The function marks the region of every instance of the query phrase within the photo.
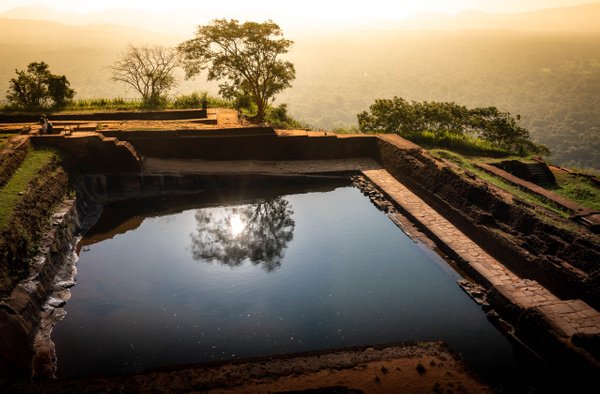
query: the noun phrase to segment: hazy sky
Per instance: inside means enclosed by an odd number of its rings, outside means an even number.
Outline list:
[[[219,12],[225,17],[239,17],[245,14],[280,15],[316,16],[321,18],[342,21],[365,17],[402,18],[416,12],[439,12],[452,14],[465,10],[477,10],[491,12],[519,12],[554,7],[567,6],[595,2],[591,0],[402,0],[373,0],[369,1],[343,0],[328,1],[324,0],[285,1],[279,0],[213,0],[209,1],[199,0],[192,1],[186,0],[21,0],[0,0],[0,12],[16,7],[37,4],[43,4],[61,11],[81,12],[98,11],[110,8],[120,8],[141,9],[158,13],[183,9],[205,10],[210,13]]]

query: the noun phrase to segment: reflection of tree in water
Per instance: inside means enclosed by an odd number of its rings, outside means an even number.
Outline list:
[[[223,214],[204,209],[198,209],[195,215],[197,228],[195,233],[191,234],[193,258],[219,262],[233,267],[240,266],[247,258],[254,264],[261,264],[264,269],[270,272],[279,267],[288,243],[292,240],[295,223],[292,217],[293,211],[288,201],[281,197],[242,206],[223,208]]]

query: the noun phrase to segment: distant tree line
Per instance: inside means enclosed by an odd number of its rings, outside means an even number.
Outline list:
[[[417,134],[432,133],[434,137],[453,136],[460,136],[476,138],[488,142],[494,147],[513,153],[522,154],[532,153],[533,154],[548,155],[549,151],[546,146],[532,143],[528,130],[519,124],[520,116],[513,117],[510,113],[501,111],[494,107],[486,107],[468,108],[452,102],[426,102],[408,101],[397,96],[392,99],[378,99],[368,110],[358,114],[359,131],[366,133],[395,133],[408,138]]]

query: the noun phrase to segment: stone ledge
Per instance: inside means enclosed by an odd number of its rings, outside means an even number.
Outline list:
[[[529,336],[529,326],[523,324],[522,319],[532,314],[538,317],[544,324],[530,325],[534,332],[544,329],[554,344],[562,344],[561,352],[578,353],[574,358],[586,360],[596,368],[600,368],[600,362],[585,349],[572,344],[573,335],[600,335],[600,313],[581,300],[561,300],[534,280],[524,279],[517,276],[488,254],[453,225],[422,200],[394,178],[385,170],[364,170],[363,174],[369,179],[404,212],[430,235],[439,248],[445,251],[451,251],[461,267],[471,273],[489,289],[488,300],[493,307],[522,333],[525,327],[525,336]],[[535,350],[544,353],[543,346],[539,345]]]

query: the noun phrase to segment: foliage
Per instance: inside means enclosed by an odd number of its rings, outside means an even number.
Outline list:
[[[65,107],[65,110],[77,111],[102,109],[119,110],[130,110],[141,109],[144,103],[140,100],[135,100],[120,98],[118,97],[110,99],[104,98],[86,99],[74,100],[69,106]]]
[[[269,106],[267,110],[266,120],[268,124],[275,128],[282,129],[310,129],[311,127],[307,124],[301,122],[289,116],[287,106],[287,104],[281,104],[275,107]]]
[[[339,126],[341,127],[335,127],[330,131],[336,134],[356,134],[360,132],[356,126],[347,127],[343,127]]]
[[[141,99],[121,98],[106,98],[84,99],[73,100],[66,105],[62,110],[69,111],[108,110],[121,110],[126,111],[152,109],[160,108],[169,109],[191,109],[201,107],[204,99],[206,99],[209,108],[235,108],[235,104],[233,101],[210,95],[206,92],[195,92],[188,95],[180,95],[172,97],[166,97],[162,99],[160,105],[154,106],[147,106]],[[11,106],[0,107],[0,112],[13,112],[16,110]]]
[[[292,63],[277,58],[286,53],[294,42],[283,38],[283,34],[279,26],[270,20],[262,23],[250,22],[240,23],[236,20],[216,19],[210,24],[198,27],[195,38],[181,43],[178,48],[182,56],[186,77],[191,78],[207,68],[209,81],[220,80],[220,94],[227,99],[234,100],[241,104],[249,99],[256,107],[255,121],[261,122],[265,119],[268,103],[277,94],[291,86],[291,82],[295,77],[295,70]]]
[[[75,91],[70,88],[70,84],[65,75],[56,75],[51,73],[49,69],[49,65],[43,62],[33,62],[28,65],[26,70],[15,70],[17,77],[10,80],[7,95],[8,101],[18,108],[29,109],[34,109],[63,107],[74,97]]]
[[[121,82],[133,88],[142,96],[142,100],[145,105],[159,105],[164,96],[170,89],[176,85],[176,80],[173,74],[174,69],[178,64],[178,56],[177,52],[174,48],[159,46],[137,46],[129,45],[128,49],[121,56],[111,67],[112,73],[112,78],[114,81]]]
[[[173,107],[178,108],[197,108],[202,106],[203,104],[208,102],[207,93],[200,94],[195,92],[193,94],[187,95],[178,96],[172,101]]]
[[[501,112],[495,107],[481,107],[470,109],[451,102],[409,102],[402,98],[396,97],[392,99],[380,99],[370,106],[370,112],[364,111],[358,115],[359,130],[366,133],[378,133],[393,132],[411,139],[430,132],[434,138],[428,139],[442,141],[455,140],[469,137],[487,142],[491,151],[493,149],[520,154],[534,153],[539,154],[549,154],[547,147],[535,145],[530,139],[528,131],[517,123],[521,116],[514,118],[507,112]]]
[[[167,100],[167,108],[184,109],[202,107],[204,101],[209,107],[216,108],[235,108],[235,104],[233,101],[224,99],[210,95],[206,92],[194,92],[188,95],[180,95]]]
[[[395,31],[361,32],[346,31],[343,35],[326,35],[298,40],[291,61],[297,66],[298,76],[293,88],[281,98],[290,105],[290,114],[320,128],[348,127],[356,124],[356,114],[366,109],[378,98],[390,98],[397,94],[408,100],[447,102],[455,102],[468,107],[486,107],[492,105],[512,114],[522,114],[521,125],[529,131],[533,141],[547,145],[552,152],[551,161],[561,165],[600,169],[600,94],[600,48],[597,35],[551,33],[535,34],[512,32],[405,32]],[[309,53],[319,53],[318,59]]]

